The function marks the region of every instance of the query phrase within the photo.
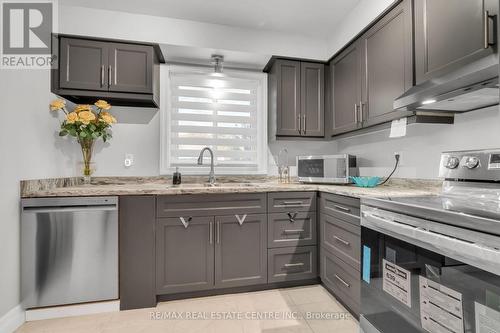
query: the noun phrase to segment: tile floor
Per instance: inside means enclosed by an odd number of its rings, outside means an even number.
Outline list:
[[[208,297],[158,303],[156,308],[151,308],[93,315],[45,320],[25,323],[15,333],[161,333],[256,333],[260,332],[271,333],[357,333],[359,330],[357,321],[350,316],[343,306],[320,285]]]

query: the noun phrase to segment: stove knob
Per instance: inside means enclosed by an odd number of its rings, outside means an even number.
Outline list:
[[[445,167],[449,169],[454,169],[458,167],[460,162],[459,158],[452,156],[450,158],[449,156],[445,164]]]
[[[469,169],[474,169],[478,167],[479,165],[479,159],[476,157],[467,157],[465,161],[465,167],[467,167]]]

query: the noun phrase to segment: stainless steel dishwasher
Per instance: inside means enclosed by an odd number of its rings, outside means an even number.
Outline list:
[[[73,198],[45,198],[23,199],[21,203],[22,212],[21,219],[21,290],[23,305],[26,309],[32,308],[79,303],[118,299],[118,197],[75,197]]]

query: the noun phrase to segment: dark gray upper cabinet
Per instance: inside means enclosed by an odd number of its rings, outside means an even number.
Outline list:
[[[270,68],[268,77],[269,85],[269,115],[270,121],[271,137],[324,137],[325,81],[325,73],[324,64],[295,60],[275,59]]]
[[[264,214],[255,214],[251,215],[242,214],[238,215],[234,215],[215,217],[215,224],[215,288],[224,288],[267,283],[267,216]]]
[[[113,105],[155,107],[159,107],[159,64],[165,61],[158,45],[110,40],[95,38],[59,35],[53,37],[53,53],[58,56],[59,62],[52,70],[51,85],[52,92],[69,100],[76,103],[93,103],[98,99],[105,99]]]
[[[494,16],[498,14],[498,0],[469,0],[465,1],[447,0],[415,0],[415,71],[417,84],[442,75],[462,67],[465,65],[495,52],[497,48],[490,45],[496,43],[494,27]]]
[[[362,99],[359,103],[360,113],[363,126],[370,126],[406,116],[411,115],[411,112],[393,111],[393,101],[407,90],[413,86],[412,21],[412,4],[410,0],[405,0],[387,14],[361,37],[362,49]]]
[[[331,88],[333,91],[331,95],[333,100],[332,105],[333,116],[329,125],[331,134],[335,135],[355,130],[361,127],[359,107],[361,100],[361,43],[357,40],[331,61],[330,66],[332,78],[331,81]]]
[[[214,217],[186,217],[164,218],[158,219],[156,225],[156,289],[158,294],[164,294],[186,292],[212,289],[214,285]]]
[[[301,84],[300,80],[301,68],[299,61],[277,60],[274,66],[276,71],[277,89],[276,95],[277,97],[277,114],[276,112],[277,124],[276,135],[287,136],[301,136],[301,115],[300,94]]]
[[[302,119],[301,124],[301,136],[319,137],[324,136],[324,102],[325,104],[324,91],[324,64],[301,62],[301,115]]]
[[[94,41],[68,38],[62,38],[60,45],[60,65],[59,77],[60,87],[70,89],[81,89],[101,91],[108,91],[108,77],[104,74],[108,66],[108,47],[106,43]]]
[[[110,91],[144,93],[153,94],[153,70],[154,54],[152,46],[117,43],[110,44],[110,63],[108,67],[110,80]]]

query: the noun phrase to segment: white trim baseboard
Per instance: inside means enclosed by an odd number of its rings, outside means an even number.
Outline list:
[[[67,317],[86,315],[109,312],[115,312],[120,310],[120,303],[119,299],[114,301],[107,301],[72,305],[26,310],[26,321],[32,321],[48,319]]]
[[[20,304],[19,304],[1,317],[0,318],[0,333],[11,333],[21,326],[25,321],[25,312],[22,308]]]

